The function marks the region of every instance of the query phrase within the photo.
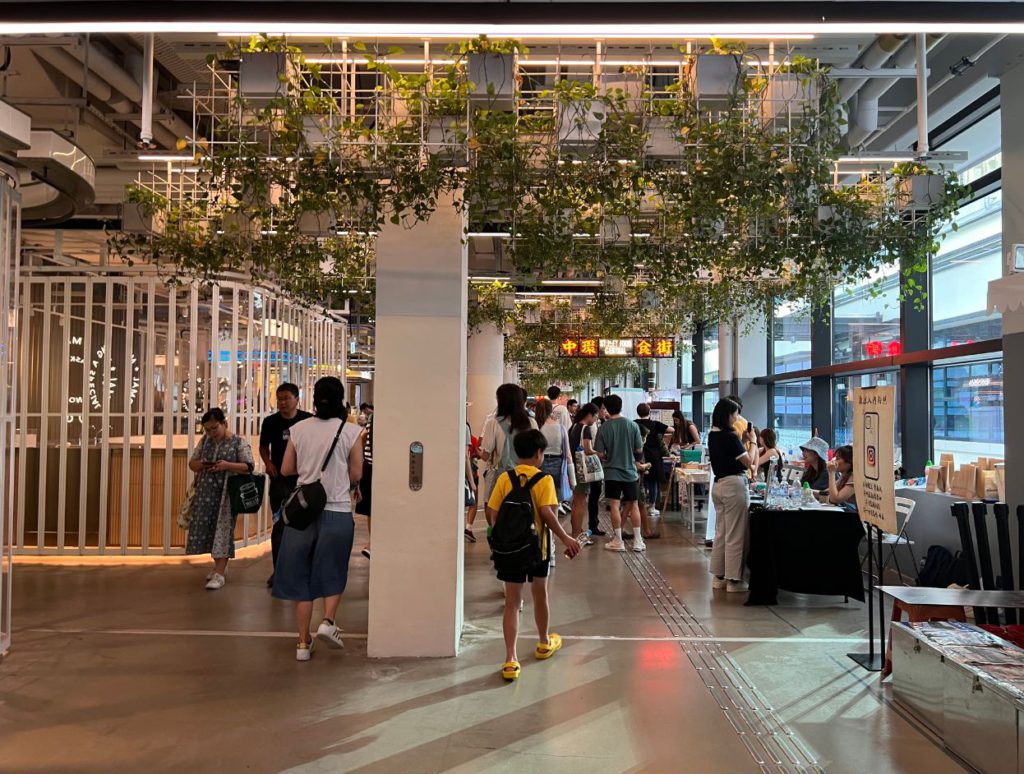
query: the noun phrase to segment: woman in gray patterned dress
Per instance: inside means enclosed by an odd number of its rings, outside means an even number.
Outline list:
[[[228,559],[234,557],[234,533],[237,514],[232,513],[227,488],[228,474],[252,472],[254,463],[251,447],[247,440],[230,432],[224,412],[217,407],[205,413],[201,419],[205,436],[197,446],[189,462],[190,469],[196,473],[194,497],[186,544],[186,554],[211,554],[214,561],[214,569],[206,578],[206,589],[217,590],[224,586]]]

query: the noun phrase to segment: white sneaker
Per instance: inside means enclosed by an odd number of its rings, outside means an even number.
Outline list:
[[[747,592],[749,589],[747,582],[728,580],[726,590],[730,593],[738,593]]]
[[[310,661],[315,645],[315,641],[311,639],[309,643],[305,644],[301,643],[298,644],[296,650],[296,661]]]
[[[633,547],[633,551],[639,553],[646,551],[646,545],[644,540],[640,537],[636,537],[634,541]]]
[[[216,573],[216,572],[217,571],[213,570],[206,575],[205,580],[207,581],[211,580]],[[226,569],[223,575],[226,580]]]
[[[624,552],[626,549],[624,543],[620,540],[612,539],[604,544],[604,549],[611,551]]]
[[[219,590],[225,585],[226,580],[224,575],[215,572],[210,575],[205,587],[208,590]]]
[[[341,630],[337,625],[324,620],[320,624],[315,635],[322,640],[330,647],[337,649],[344,649],[344,643],[341,636]]]
[[[712,589],[716,590],[727,589],[727,581],[724,577],[720,578],[713,575],[712,585]]]
[[[580,539],[581,546],[588,546],[594,544],[594,540],[589,536],[585,536]]]
[[[649,515],[653,517],[657,517],[660,516],[660,511],[655,508],[650,508],[649,511]]]

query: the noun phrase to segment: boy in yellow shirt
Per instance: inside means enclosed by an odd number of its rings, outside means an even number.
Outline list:
[[[534,604],[535,621],[538,629],[538,644],[534,652],[537,659],[547,659],[561,647],[562,641],[558,634],[547,632],[550,614],[547,587],[547,580],[552,552],[551,531],[564,543],[567,557],[572,558],[580,551],[580,544],[566,532],[557,519],[558,500],[553,479],[547,474],[530,485],[531,480],[541,473],[540,468],[547,443],[542,433],[536,429],[517,433],[512,441],[519,463],[514,470],[500,476],[496,482],[486,507],[486,515],[489,523],[497,525],[502,504],[514,487],[509,476],[516,475],[522,487],[529,487],[536,533],[540,542],[540,560],[524,572],[498,572],[498,579],[505,583],[505,603],[503,624],[506,658],[502,668],[502,677],[509,681],[518,679],[521,669],[516,648],[519,630],[519,613],[524,583],[530,582]]]

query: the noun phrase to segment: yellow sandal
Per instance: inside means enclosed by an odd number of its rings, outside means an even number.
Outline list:
[[[559,634],[549,634],[549,643],[538,643],[535,653],[536,658],[540,660],[549,658],[562,647],[562,640]]]
[[[503,664],[501,675],[505,681],[516,681],[520,676],[521,670],[521,664],[517,661],[508,661]]]

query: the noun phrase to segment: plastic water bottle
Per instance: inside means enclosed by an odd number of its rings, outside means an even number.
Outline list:
[[[801,493],[801,505],[813,505],[817,503],[816,499],[813,492],[810,487],[809,482],[804,482]]]

